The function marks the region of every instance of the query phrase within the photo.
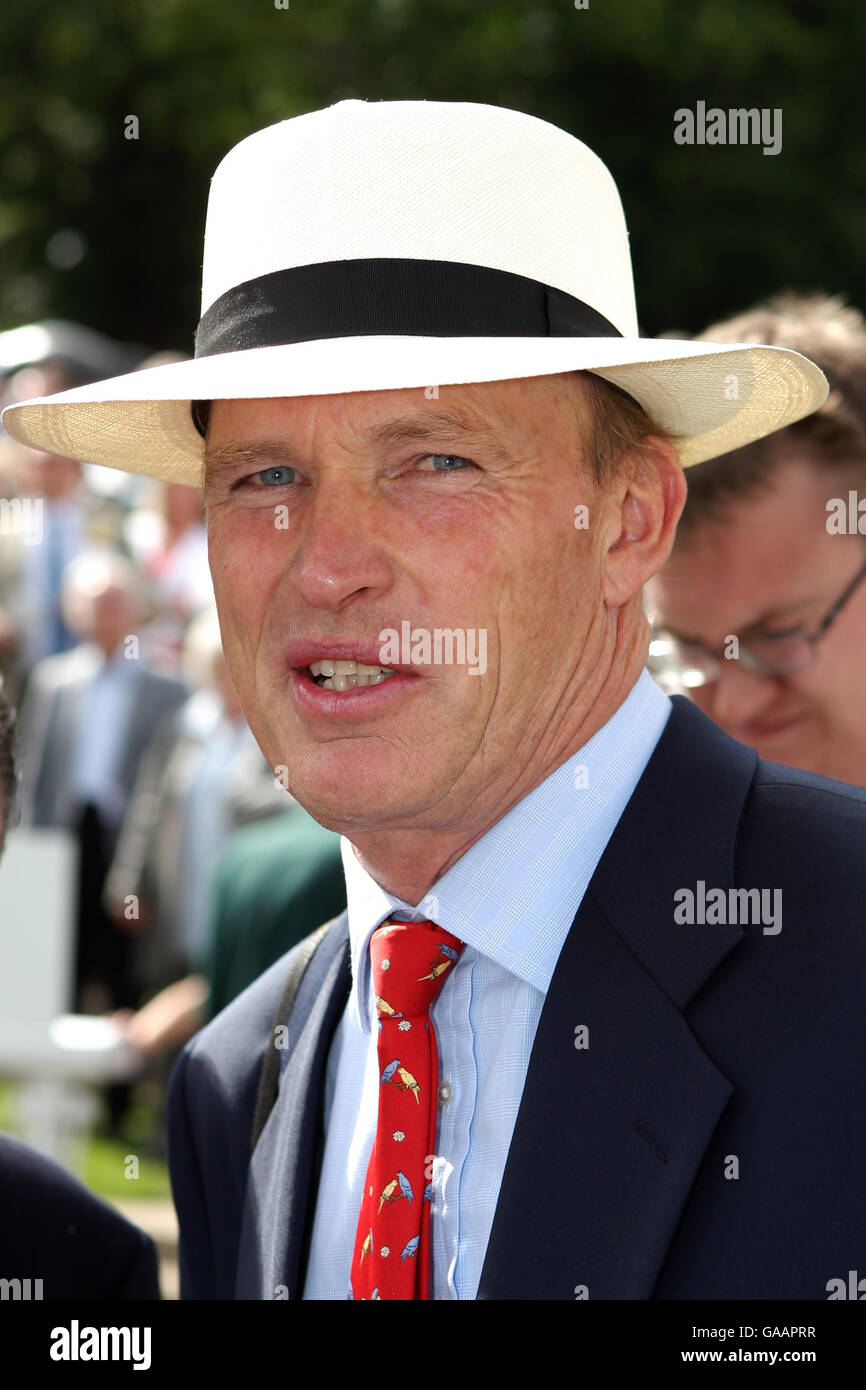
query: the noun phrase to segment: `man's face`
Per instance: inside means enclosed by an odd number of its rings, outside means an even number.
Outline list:
[[[107,654],[113,653],[127,634],[133,632],[140,617],[140,607],[132,593],[96,563],[91,572],[81,577],[76,590],[67,600],[67,617],[70,625],[80,639],[94,643]]]
[[[137,606],[132,597],[124,588],[115,584],[109,584],[92,596],[90,640],[94,641],[107,652],[113,652],[127,633],[134,629],[137,610]]]
[[[733,504],[724,519],[702,522],[691,535],[678,542],[668,565],[649,585],[650,604],[657,626],[709,646],[721,656],[727,638],[735,635],[744,646],[754,629],[762,635],[800,625],[812,633],[866,560],[862,541],[854,536],[828,534],[826,504],[831,496],[848,496],[845,487],[801,458],[786,454],[773,478],[772,490]],[[764,758],[866,786],[866,581],[855,592],[816,647],[814,664],[797,673],[781,677],[750,674],[737,660],[722,660],[720,679],[689,692],[695,703],[733,737],[755,748]]]
[[[437,827],[486,822],[512,800],[513,789],[568,742],[571,725],[585,710],[601,640],[601,578],[607,497],[590,483],[580,450],[582,391],[564,376],[440,388],[438,399],[418,389],[299,398],[214,402],[209,430],[206,493],[210,558],[226,658],[243,710],[267,758],[296,798],[318,819],[338,830]],[[380,632],[459,630],[486,642],[486,672],[472,675],[467,665],[380,659]],[[327,653],[399,669],[383,683],[343,693],[318,687],[307,667]],[[592,525],[575,529],[575,506],[588,504]]]

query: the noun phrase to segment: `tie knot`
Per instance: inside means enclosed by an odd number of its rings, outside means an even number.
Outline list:
[[[379,1020],[393,1019],[400,1015],[408,1017],[425,1015],[444,984],[463,948],[464,943],[432,922],[402,922],[391,919],[374,933],[370,942],[372,978]]]

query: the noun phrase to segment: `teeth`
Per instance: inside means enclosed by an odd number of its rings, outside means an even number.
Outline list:
[[[390,669],[349,660],[335,659],[325,659],[311,664],[308,669],[321,688],[339,691],[381,683],[396,672]]]

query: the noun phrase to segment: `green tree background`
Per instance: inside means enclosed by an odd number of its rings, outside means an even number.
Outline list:
[[[863,307],[866,234],[866,151],[863,106],[866,5],[854,0],[591,0],[585,10],[566,0],[291,0],[287,9],[258,0],[4,0],[0,37],[0,329],[47,316],[73,318],[127,341],[189,352],[198,315],[202,242],[209,176],[222,156],[238,139],[267,124],[347,98],[473,100],[516,107],[557,123],[589,143],[608,164],[619,183],[629,224],[643,333],[695,330],[786,285],[842,292]],[[783,148],[776,157],[751,146],[677,146],[673,140],[674,112],[702,100],[709,106],[782,108]],[[139,139],[125,139],[125,117],[138,117]]]

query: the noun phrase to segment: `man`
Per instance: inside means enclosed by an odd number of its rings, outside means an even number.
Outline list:
[[[611,175],[580,141],[523,113],[464,103],[346,101],[253,135],[229,154],[212,183],[197,360],[133,386],[130,379],[6,412],[10,432],[48,440],[61,428],[105,462],[206,479],[210,556],[227,660],[246,717],[275,772],[317,821],[342,832],[349,909],[320,938],[285,1024],[271,1019],[304,945],[265,974],[188,1045],[173,1079],[170,1151],[181,1226],[183,1292],[188,1298],[594,1298],[823,1297],[827,1280],[853,1265],[864,1214],[859,918],[866,797],[761,763],[684,701],[669,702],[643,671],[648,641],[641,587],[665,563],[686,492],[682,468],[807,414],[825,398],[824,378],[799,355],[779,349],[638,340],[625,226]],[[262,1059],[279,1057],[279,1092],[256,1105]]]
[[[79,1007],[88,1013],[137,1003],[129,969],[129,941],[103,909],[102,891],[126,808],[144,752],[160,722],[188,696],[182,681],[148,669],[138,657],[137,630],[144,612],[139,577],[128,561],[113,552],[91,552],[76,559],[64,578],[64,608],[79,642],[71,651],[44,660],[33,669],[22,716],[22,818],[27,825],[72,828],[79,838],[78,951],[76,974]]]
[[[687,694],[731,736],[754,747],[763,757],[859,785],[866,785],[866,717],[862,696],[866,673],[866,503],[858,514],[858,500],[866,497],[866,324],[859,312],[834,298],[788,293],[707,330],[701,340],[775,343],[802,352],[823,368],[833,392],[819,411],[772,435],[694,469],[671,561],[649,586],[657,632],[652,650],[661,680]]]
[[[0,1278],[3,1282],[3,1298],[132,1300],[159,1299],[156,1250],[151,1239],[54,1162],[10,1135],[0,1134]],[[0,691],[0,851],[15,800],[16,783],[13,755],[14,719]]]

